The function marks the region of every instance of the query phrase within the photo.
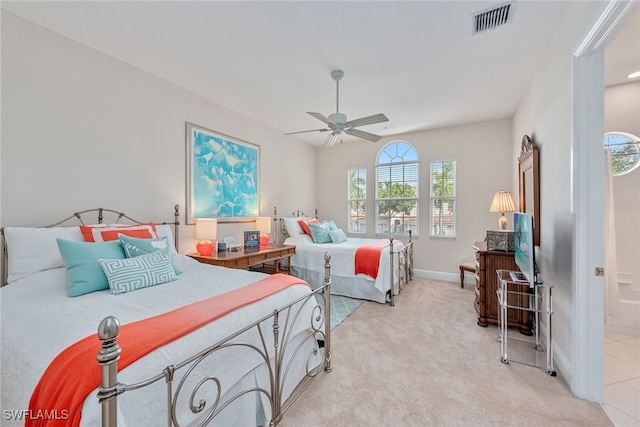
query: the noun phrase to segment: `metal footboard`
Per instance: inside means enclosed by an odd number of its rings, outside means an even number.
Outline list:
[[[413,244],[411,230],[409,233],[409,241],[399,251],[394,251],[394,246],[393,237],[390,238],[390,307],[395,305],[394,285],[396,284],[396,273],[397,275],[397,279],[398,295],[402,291],[404,287],[413,277]],[[393,260],[397,259],[397,263]]]
[[[322,370],[331,372],[330,299],[331,289],[330,272],[330,253],[325,253],[325,273],[323,286],[312,293],[296,300],[232,334],[183,361],[166,367],[155,376],[134,384],[121,384],[117,377],[117,363],[122,351],[117,341],[119,333],[119,322],[114,316],[107,317],[99,324],[98,335],[103,344],[96,357],[103,373],[98,393],[99,402],[102,406],[102,427],[117,427],[117,408],[119,395],[141,389],[164,379],[166,386],[166,403],[167,407],[166,426],[177,426],[189,424],[207,425],[234,402],[249,394],[257,393],[268,400],[271,412],[270,426],[277,425],[285,412]],[[260,368],[264,367],[268,375],[268,387],[254,386],[225,394],[219,372],[202,372],[200,363],[228,349],[248,352],[261,360]],[[285,396],[284,387],[294,361],[305,363],[306,374],[302,380],[294,386],[289,396]],[[310,322],[302,337],[293,338],[296,322]],[[310,319],[301,319],[303,308],[310,299],[315,304]],[[204,386],[212,388],[217,392],[206,400],[202,396]],[[257,345],[245,341],[245,334],[256,334],[259,338]],[[310,354],[303,351],[310,340],[317,342]],[[315,302],[316,294],[323,294],[324,309]],[[186,399],[189,408],[182,407]],[[318,365],[311,361],[320,358]],[[190,419],[183,419],[187,413]]]

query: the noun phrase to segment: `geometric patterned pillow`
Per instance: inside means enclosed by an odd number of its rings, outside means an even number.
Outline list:
[[[132,258],[116,259],[101,259],[98,261],[106,275],[111,293],[118,294],[156,285],[176,280],[177,276],[173,267],[171,255],[168,250],[164,250]]]

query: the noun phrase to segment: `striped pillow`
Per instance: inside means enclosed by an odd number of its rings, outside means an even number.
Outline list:
[[[109,285],[112,294],[118,294],[132,291],[176,280],[177,276],[173,267],[171,255],[168,250],[163,250],[131,258],[117,259],[101,259],[98,261],[107,278]]]

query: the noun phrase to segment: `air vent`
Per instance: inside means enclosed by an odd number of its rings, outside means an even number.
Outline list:
[[[488,10],[476,13],[472,17],[472,33],[476,34],[497,28],[510,22],[510,12],[512,9],[512,4],[508,3]]]

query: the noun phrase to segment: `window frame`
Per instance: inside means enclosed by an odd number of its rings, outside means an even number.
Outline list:
[[[419,183],[420,165],[418,152],[414,145],[405,140],[396,140],[388,143],[380,149],[376,157],[375,172],[375,220],[374,232],[376,236],[408,237],[410,231],[413,238],[419,236]],[[402,178],[400,181],[388,181],[391,185],[395,184],[408,185],[414,187],[411,183],[415,183],[415,195],[413,197],[389,198],[380,198],[380,169],[389,167],[403,167]],[[392,230],[390,221],[386,224],[387,231],[379,231],[379,221],[381,220],[380,209],[380,203],[397,200],[400,204],[408,201],[414,204],[408,215],[402,213],[400,218],[400,232]],[[397,147],[402,144],[407,146],[401,155],[396,154],[392,156],[387,150],[392,149],[392,145]],[[404,168],[408,165],[415,168],[415,180],[407,179],[407,175]],[[380,162],[382,154],[388,156],[391,161],[385,162]],[[398,161],[393,160],[399,158],[403,159],[407,156],[416,158],[415,159]],[[412,211],[415,211],[415,220],[410,220]]]
[[[626,132],[614,131],[604,133],[603,143],[605,149],[615,146],[628,145],[630,146],[635,145],[636,149],[635,157],[635,161],[633,165],[621,171],[614,170],[615,167],[614,162],[614,157],[627,156],[634,155],[631,153],[623,154],[615,153],[611,149],[611,171],[614,176],[621,176],[631,172],[640,167],[640,137]],[[626,138],[626,142],[610,144],[609,137],[617,137]]]
[[[367,231],[367,212],[366,208],[367,202],[367,168],[361,166],[359,167],[350,167],[347,171],[347,189],[348,193],[347,198],[347,234],[360,234],[365,235]],[[352,171],[362,171],[363,175],[358,172],[358,179],[364,179],[364,185],[362,197],[353,197],[352,190],[353,186],[352,181]],[[365,227],[357,227],[356,231],[352,227],[352,203],[363,203],[363,214],[361,215],[356,214],[356,220],[355,224],[359,225],[363,223]]]
[[[429,205],[429,237],[435,239],[456,239],[457,235],[457,161],[451,158],[447,159],[430,161],[429,188],[430,186]],[[444,163],[449,163],[449,162],[453,163],[453,195],[449,196],[434,196],[434,165],[439,164],[441,165],[441,169],[444,169]],[[448,234],[435,233],[436,224],[434,220],[435,214],[435,204],[436,200],[449,200],[453,199],[452,217],[453,217],[451,222],[452,234],[446,235]],[[439,227],[443,227],[441,223]]]

